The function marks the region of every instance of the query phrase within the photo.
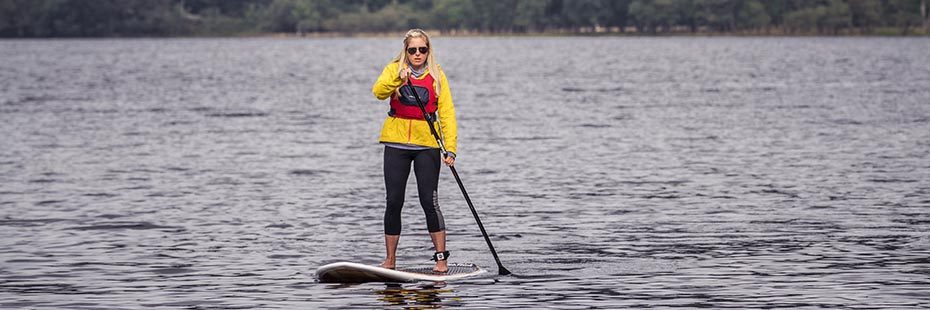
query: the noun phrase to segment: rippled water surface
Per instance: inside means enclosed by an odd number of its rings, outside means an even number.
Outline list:
[[[340,259],[375,264],[382,258],[383,183],[378,132],[387,107],[372,97],[369,89],[383,66],[401,47],[398,39],[221,39],[0,41],[0,308],[79,309],[163,308],[168,309],[450,307],[481,308],[803,307],[816,308],[930,308],[930,39],[881,38],[437,38],[433,47],[451,82],[460,128],[458,169],[511,276],[493,276],[449,283],[335,285],[317,283],[312,271],[320,265]],[[452,261],[476,263],[494,271],[496,266],[448,169],[442,172],[439,195],[447,221]],[[432,250],[410,178],[399,265],[426,265]]]

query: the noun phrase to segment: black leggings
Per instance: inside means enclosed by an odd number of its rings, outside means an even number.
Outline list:
[[[401,212],[404,203],[406,186],[412,161],[417,184],[420,203],[426,216],[428,231],[432,233],[445,230],[444,220],[439,206],[437,193],[439,176],[441,165],[441,157],[438,149],[416,150],[405,150],[386,146],[384,152],[384,174],[386,190],[386,207],[384,219],[384,230],[386,235],[401,235]]]

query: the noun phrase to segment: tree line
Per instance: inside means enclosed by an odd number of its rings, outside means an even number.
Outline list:
[[[926,34],[930,25],[927,0],[248,0],[0,0],[0,37],[73,37],[243,35],[270,33],[369,33],[401,31],[411,28],[426,28],[448,33],[615,33],[631,32],[652,34],[675,33],[816,34],[824,35],[922,32]]]

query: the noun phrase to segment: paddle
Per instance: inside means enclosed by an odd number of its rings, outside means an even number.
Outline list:
[[[481,221],[475,208],[472,203],[462,182],[453,164],[449,166],[449,167],[472,213],[483,236],[488,245],[493,257],[495,260],[499,269],[499,275],[508,275],[512,273],[504,267],[501,262]],[[410,87],[418,106],[428,123],[431,133],[437,141],[443,156],[444,157],[448,156],[442,140],[433,125],[434,121],[432,115],[428,114],[426,110],[425,105],[420,99],[418,94],[408,76],[407,85]]]

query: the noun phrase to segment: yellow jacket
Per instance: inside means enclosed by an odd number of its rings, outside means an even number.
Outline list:
[[[381,132],[380,142],[386,142],[406,144],[412,144],[438,148],[438,144],[429,129],[427,121],[423,120],[406,119],[389,116],[385,119]],[[441,85],[438,95],[437,110],[439,123],[435,124],[438,133],[441,133],[446,150],[453,153],[457,153],[457,127],[455,113],[449,85],[446,77],[440,67],[439,78]],[[380,100],[388,99],[404,83],[398,76],[400,62],[392,62],[386,66],[372,87],[372,91],[376,98]]]

